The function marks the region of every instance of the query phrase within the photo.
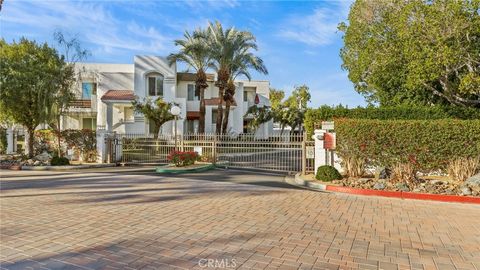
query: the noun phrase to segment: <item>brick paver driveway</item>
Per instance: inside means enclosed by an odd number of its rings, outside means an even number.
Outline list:
[[[8,269],[193,269],[204,269],[208,267],[250,269],[431,269],[480,269],[480,206],[355,196],[285,188],[281,183],[282,177],[267,175],[254,175],[236,171],[214,171],[195,176],[181,176],[169,177],[114,169],[114,170],[56,173],[2,172],[1,195],[1,269]],[[227,180],[222,182],[203,179]]]

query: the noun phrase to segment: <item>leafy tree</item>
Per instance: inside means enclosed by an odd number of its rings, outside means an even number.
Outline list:
[[[273,119],[274,118],[274,114],[271,107],[265,106],[257,107],[259,106],[254,105],[250,107],[249,107],[245,115],[245,116],[249,115],[253,116],[252,120],[248,123],[249,127],[255,130],[256,129],[262,124],[267,122]]]
[[[309,87],[305,85],[297,86],[290,96],[285,100],[285,91],[271,88],[270,91],[270,99],[271,107],[262,107],[258,108],[255,106],[250,107],[246,114],[252,114],[254,117],[251,125],[256,128],[261,124],[267,122],[272,119],[281,125],[282,133],[286,126],[290,126],[294,130],[298,127],[302,128],[303,123],[308,104],[311,98]]]
[[[475,107],[480,108],[480,17],[478,11],[480,7],[480,1],[436,1],[416,0],[408,1],[386,0],[357,0],[351,8],[347,23],[341,23],[339,29],[344,32],[344,46],[340,53],[343,60],[343,68],[349,71],[349,78],[354,84],[357,91],[365,96],[369,102],[378,102],[382,105],[413,104],[443,104]]]
[[[88,51],[81,48],[80,42],[77,37],[69,38],[59,31],[54,31],[54,38],[60,48],[59,50],[62,58],[67,63],[62,69],[60,73],[58,90],[55,96],[53,105],[50,111],[51,115],[49,123],[49,126],[54,130],[57,137],[58,149],[58,156],[62,157],[63,154],[61,150],[61,139],[62,135],[61,130],[61,118],[67,111],[70,103],[76,97],[73,91],[73,87],[76,81],[76,77],[75,70],[75,66],[77,62],[85,59],[89,55]]]
[[[257,50],[256,40],[252,33],[245,31],[239,31],[232,27],[225,30],[219,22],[213,23],[210,22],[204,37],[208,44],[211,56],[214,61],[212,67],[217,73],[217,80],[215,84],[219,89],[219,94],[220,100],[217,108],[218,112],[217,114],[216,129],[217,134],[225,133],[228,122],[229,111],[235,91],[235,87],[233,83],[234,78],[238,75],[244,75],[249,77],[248,69],[252,68],[266,74],[267,71],[261,59],[253,55],[252,50]],[[222,102],[225,101],[226,107],[225,115],[224,116]]]
[[[174,116],[170,112],[171,107],[172,109],[172,104],[166,102],[161,98],[157,98],[154,103],[149,99],[145,99],[144,102],[141,102],[137,99],[132,102],[133,107],[135,112],[143,114],[150,122],[154,124],[154,128],[153,133],[155,139],[158,138],[158,134],[160,129],[163,124],[169,121],[174,119]]]
[[[281,107],[282,103],[282,101],[285,97],[285,93],[283,90],[273,89],[275,88],[270,88],[269,99],[270,99],[271,107],[274,110],[276,110]]]
[[[0,42],[0,88],[0,107],[2,111],[1,115],[6,115],[14,122],[23,125],[27,131],[28,137],[28,143],[27,154],[33,157],[33,150],[34,130],[40,124],[49,122],[52,115],[51,110],[65,75],[64,70],[67,65],[62,57],[60,57],[55,49],[50,47],[46,43],[41,44],[22,38],[18,43],[14,42],[8,45],[3,38]]]
[[[286,126],[290,126],[293,132],[298,126],[301,131],[304,119],[308,104],[311,98],[309,87],[305,85],[300,85],[302,86],[297,86],[290,96],[284,101],[282,105],[275,110],[275,115],[274,117],[275,121],[279,123],[283,131]]]
[[[200,29],[196,29],[191,35],[187,30],[184,34],[184,39],[179,40],[175,40],[175,45],[180,47],[180,51],[174,54],[170,54],[168,58],[171,65],[177,61],[181,61],[185,63],[196,71],[196,78],[195,87],[196,93],[200,98],[199,133],[205,133],[205,90],[208,86],[207,81],[206,69],[212,64],[212,61],[209,50],[205,41],[202,37],[205,36],[204,30]]]

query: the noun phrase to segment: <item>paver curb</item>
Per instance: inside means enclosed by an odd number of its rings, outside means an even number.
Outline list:
[[[170,169],[173,168],[169,165],[160,166],[156,168],[156,172],[159,173],[179,174],[185,173],[200,172],[206,171],[209,170],[214,169],[217,167],[213,164],[205,164],[205,165],[193,168],[180,169],[176,168],[174,169]]]
[[[306,187],[322,191],[338,192],[358,195],[373,196],[378,196],[385,197],[406,199],[425,200],[447,202],[470,203],[476,204],[480,204],[480,198],[478,197],[465,196],[447,195],[438,194],[418,193],[410,192],[377,190],[363,189],[340,186],[328,185],[317,183],[313,181],[304,180],[298,172],[295,176],[295,182],[297,185]]]
[[[99,168],[114,167],[117,165],[115,164],[87,164],[83,165],[75,165],[55,166],[21,166],[21,170],[32,170],[36,171],[57,170],[69,170],[82,169]]]

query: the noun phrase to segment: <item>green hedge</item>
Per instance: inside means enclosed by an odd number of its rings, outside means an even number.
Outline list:
[[[480,119],[480,109],[457,107],[444,107],[436,106],[428,107],[408,106],[386,107],[365,107],[349,108],[342,106],[331,107],[326,105],[316,109],[309,109],[306,113],[304,123],[307,131],[309,135],[313,134],[314,129],[316,124],[320,124],[323,121],[329,121],[335,118],[369,119],[390,120],[422,120],[445,119]]]
[[[445,169],[449,161],[458,157],[480,157],[480,120],[459,120],[453,119],[431,120],[380,120],[358,119],[338,119],[334,122],[337,139],[337,152],[340,157],[356,157],[366,160],[368,165],[383,166],[389,167],[398,163],[413,162],[419,170],[426,170]]]

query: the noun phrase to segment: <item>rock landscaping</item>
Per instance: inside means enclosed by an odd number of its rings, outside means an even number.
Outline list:
[[[480,196],[480,173],[468,178],[464,183],[453,181],[445,177],[441,177],[441,179],[436,179],[433,177],[419,177],[413,186],[408,186],[407,184],[400,182],[395,182],[387,178],[383,179],[373,178],[346,178],[339,180],[333,180],[331,183],[335,185],[364,189],[383,190],[423,193],[466,196]]]

